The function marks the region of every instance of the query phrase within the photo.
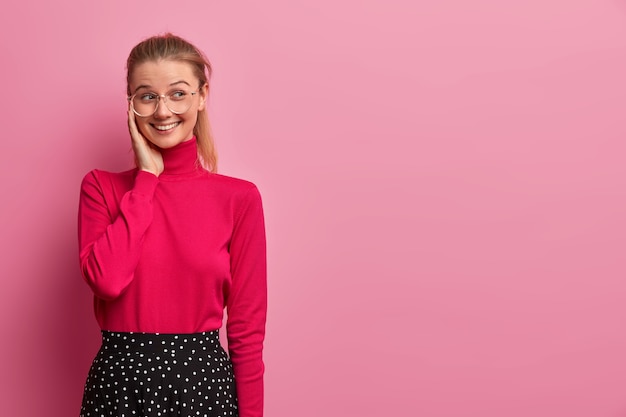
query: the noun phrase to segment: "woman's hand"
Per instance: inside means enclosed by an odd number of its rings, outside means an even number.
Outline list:
[[[135,115],[131,108],[128,112],[128,125],[131,138],[133,151],[134,151],[139,169],[152,173],[158,177],[163,171],[164,165],[161,153],[139,132],[135,120]]]

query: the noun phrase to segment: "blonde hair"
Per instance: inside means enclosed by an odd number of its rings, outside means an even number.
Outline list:
[[[166,33],[148,38],[136,45],[131,51],[127,60],[127,94],[130,95],[130,78],[136,66],[149,61],[167,60],[180,61],[190,64],[194,74],[200,82],[200,87],[208,83],[212,70],[210,63],[202,51],[187,41],[171,33]],[[211,172],[217,172],[217,156],[208,118],[206,105],[204,110],[199,111],[196,123],[193,130],[197,142],[199,159],[203,166]]]

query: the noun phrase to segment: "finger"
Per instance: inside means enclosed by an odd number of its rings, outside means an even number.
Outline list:
[[[128,125],[132,140],[136,142],[142,142],[143,137],[139,131],[136,122],[134,113],[133,113],[131,109],[128,114]]]
[[[127,113],[128,118],[128,122],[129,128],[136,130],[136,124],[134,114],[132,110],[130,108]]]

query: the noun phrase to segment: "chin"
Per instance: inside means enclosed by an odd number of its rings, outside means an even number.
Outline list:
[[[150,137],[149,140],[153,145],[161,149],[166,149],[174,147],[181,143],[185,142],[191,139],[193,136],[192,137],[185,139],[178,137],[167,138],[161,137]]]
[[[156,146],[162,149],[166,149],[171,148],[177,145],[183,141],[177,140],[173,140],[171,141],[159,141],[153,142]]]

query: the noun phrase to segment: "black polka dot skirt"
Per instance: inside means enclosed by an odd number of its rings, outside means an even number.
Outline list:
[[[238,416],[235,382],[231,362],[219,342],[218,330],[192,334],[158,334],[146,333],[102,332],[103,343],[91,367],[85,386],[80,417],[156,417],[160,416],[207,417]]]

